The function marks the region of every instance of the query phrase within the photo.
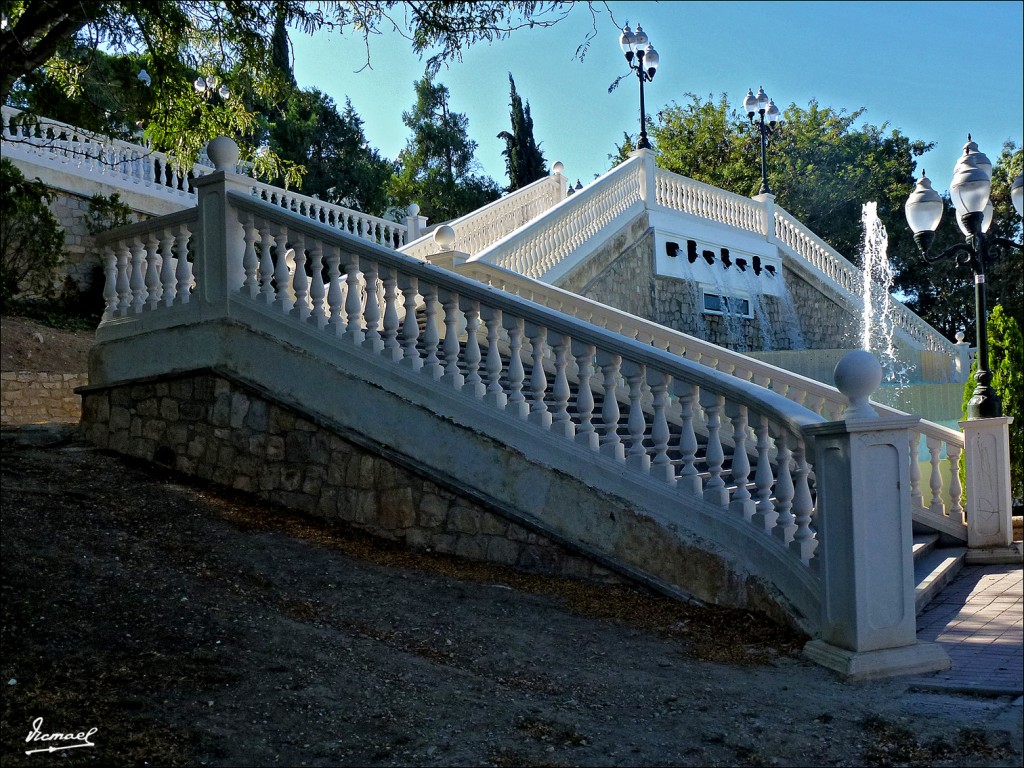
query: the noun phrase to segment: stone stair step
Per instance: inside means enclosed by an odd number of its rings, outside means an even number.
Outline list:
[[[934,550],[940,536],[936,533],[929,533],[925,534],[913,534],[913,558],[915,563],[922,558]]]
[[[967,548],[957,547],[935,549],[915,560],[915,606],[916,614],[920,614],[923,610],[960,571],[963,565]]]

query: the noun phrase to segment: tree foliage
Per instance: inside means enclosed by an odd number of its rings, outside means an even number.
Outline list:
[[[403,113],[403,120],[412,133],[398,159],[400,171],[392,180],[389,190],[400,206],[416,201],[422,214],[435,222],[449,221],[500,197],[500,189],[494,179],[476,174],[478,166],[475,160],[476,143],[468,136],[468,120],[464,114],[452,111],[449,104],[450,93],[443,84],[435,83],[427,76],[414,83],[416,102],[410,111]]]
[[[23,295],[47,297],[54,292],[55,269],[64,258],[64,233],[47,205],[54,195],[40,180],[27,180],[19,169],[9,160],[0,158],[0,307],[6,306],[14,298]]]
[[[203,145],[220,133],[237,138],[256,136],[256,117],[251,107],[254,99],[274,99],[290,84],[280,65],[287,56],[287,29],[310,33],[323,29],[359,39],[366,45],[368,66],[371,37],[392,30],[405,36],[420,57],[431,51],[426,70],[432,76],[444,62],[459,58],[469,45],[506,38],[516,28],[554,25],[568,14],[574,2],[400,2],[396,0],[358,0],[343,3],[296,0],[85,0],[1,0],[6,25],[0,32],[0,100],[8,104],[18,80],[41,74],[71,97],[88,97],[88,74],[96,65],[101,47],[115,56],[134,56],[152,77],[151,92],[139,104],[123,103],[105,111],[130,113],[129,129],[140,119],[155,149],[168,152],[183,166],[191,165]],[[297,174],[299,169],[282,162],[273,152],[259,152],[259,145],[242,143],[242,159],[253,163],[256,171],[268,177]],[[199,93],[191,86],[197,75],[213,78],[228,88],[231,98],[222,99]]]
[[[507,143],[502,153],[506,160],[506,166],[509,182],[508,192],[515,191],[549,174],[543,154],[535,139],[533,122],[529,102],[524,102],[518,93],[511,73],[509,73],[510,91],[510,108],[511,132],[503,131],[496,135]]]
[[[989,345],[989,364],[992,376],[991,386],[1001,400],[1003,415],[1013,417],[1010,427],[1010,457],[1011,489],[1015,506],[1020,506],[1024,497],[1024,340],[1019,323],[998,304],[992,308],[987,321]],[[972,364],[971,375],[964,387],[963,410],[966,419],[968,405],[975,388],[974,376],[977,370],[977,361]]]

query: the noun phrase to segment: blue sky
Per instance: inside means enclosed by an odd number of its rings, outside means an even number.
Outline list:
[[[726,93],[738,108],[747,89],[762,86],[782,110],[792,102],[805,108],[812,98],[825,107],[867,110],[860,121],[889,124],[911,138],[937,142],[921,162],[938,190],[946,189],[968,131],[994,162],[1005,138],[1024,144],[1024,2],[926,2],[609,2],[616,23],[642,24],[662,59],[658,74],[645,91],[649,113],[692,92],[704,97]],[[467,115],[482,171],[504,185],[507,181],[498,132],[509,129],[508,71],[512,73],[521,96],[530,102],[537,137],[548,162],[563,161],[566,175],[586,183],[609,168],[609,157],[625,130],[635,134],[639,123],[638,83],[634,75],[609,94],[608,86],[628,69],[618,46],[618,29],[603,9],[596,19],[597,35],[582,63],[573,56],[593,25],[585,5],[551,28],[515,31],[508,40],[476,46],[437,76],[450,90],[452,108]],[[313,38],[294,32],[295,72],[300,87],[318,87],[342,105],[347,95],[363,119],[370,144],[392,159],[404,146],[409,134],[400,117],[413,103],[413,81],[422,76],[424,64],[398,34],[373,37],[369,50],[372,69],[362,69],[367,55],[361,37],[319,33]]]

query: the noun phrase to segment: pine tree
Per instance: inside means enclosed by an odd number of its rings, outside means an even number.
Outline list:
[[[544,157],[534,137],[532,117],[529,102],[524,103],[517,92],[515,83],[511,73],[509,73],[510,91],[510,115],[512,132],[502,131],[497,137],[505,140],[506,146],[502,153],[505,158],[509,184],[508,191],[519,189],[549,174]]]

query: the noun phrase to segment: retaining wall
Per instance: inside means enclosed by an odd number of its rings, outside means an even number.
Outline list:
[[[31,372],[1,372],[0,377],[0,423],[6,426],[13,426],[40,423],[79,423],[82,411],[81,397],[73,391],[89,382],[87,374]]]

